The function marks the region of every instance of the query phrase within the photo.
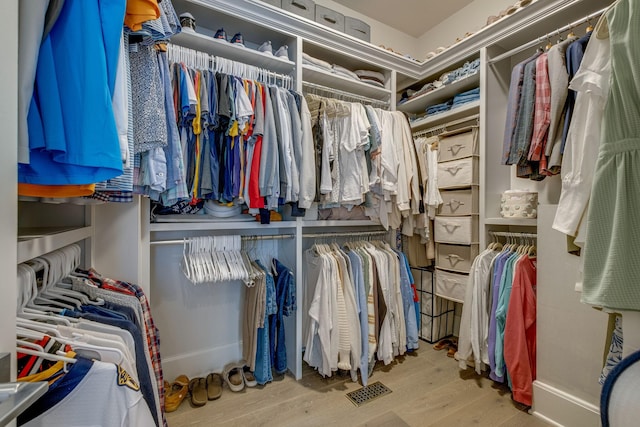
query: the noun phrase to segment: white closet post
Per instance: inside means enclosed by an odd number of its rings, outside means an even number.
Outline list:
[[[389,102],[390,102],[389,106],[391,111],[395,111],[397,102],[397,93],[396,89],[397,83],[397,74],[396,70],[390,70],[390,76],[387,83],[387,89],[390,89],[390,97]]]
[[[92,243],[92,265],[98,272],[109,275],[109,277],[137,284],[142,287],[146,295],[150,295],[151,291],[149,284],[149,234],[148,230],[149,216],[149,200],[135,195],[133,203],[112,203],[96,206],[93,217],[95,233]]]
[[[0,324],[4,325],[0,333],[0,353],[9,352],[13,354],[12,358],[11,379],[15,379],[15,332],[14,328],[16,304],[17,222],[17,149],[17,133],[18,55],[18,0],[8,0],[0,2],[0,14],[8,20],[3,27],[3,65],[0,69],[0,129],[2,129],[2,155],[0,159],[0,180],[5,184],[0,187],[0,198],[2,202],[0,206],[0,237],[3,249],[0,259],[0,271],[3,277],[2,296],[0,307]]]
[[[303,42],[302,38],[298,36],[295,40],[295,49],[291,58],[294,61],[296,65],[294,69],[295,89],[298,93],[303,93],[303,84],[302,86],[303,78],[302,56],[303,52]]]

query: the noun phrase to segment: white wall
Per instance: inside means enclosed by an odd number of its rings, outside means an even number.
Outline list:
[[[574,290],[579,262],[579,258],[566,252],[566,236],[550,228],[558,205],[539,205],[538,250],[537,329],[537,379],[534,385],[534,412],[562,425],[573,426],[599,426],[598,412],[600,391],[598,380],[602,367],[608,315],[580,302],[580,294]]]
[[[418,55],[420,51],[416,49],[417,45],[417,39],[409,35],[369,17],[337,3],[331,0],[315,0],[315,3],[332,9],[347,16],[362,20],[371,26],[371,43],[378,46],[381,45],[391,48],[396,52],[404,54],[408,54],[417,59],[421,59]]]
[[[0,128],[2,132],[0,139],[2,146],[3,154],[0,160],[0,180],[3,184],[0,188],[0,198],[3,202],[0,206],[0,239],[2,243],[2,255],[0,259],[0,273],[3,278],[2,293],[0,308],[0,322],[3,326],[0,333],[0,352],[15,352],[15,332],[14,328],[16,307],[16,273],[17,251],[16,240],[17,218],[17,110],[18,54],[18,0],[3,0],[0,4],[0,14],[6,21],[3,25],[3,64],[0,68]]]
[[[486,23],[488,17],[492,15],[496,16],[509,5],[512,5],[517,1],[513,0],[475,0],[470,4],[449,17],[436,26],[430,29],[425,29],[426,32],[416,40],[416,59],[424,59],[427,53],[439,47],[447,47],[454,43],[457,37],[462,38],[466,32],[475,32],[482,28]]]

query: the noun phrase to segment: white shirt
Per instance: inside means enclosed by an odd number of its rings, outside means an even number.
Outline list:
[[[588,44],[580,67],[569,87],[577,92],[575,108],[568,133],[562,165],[562,190],[554,221],[553,228],[565,234],[573,236],[580,235],[576,240],[578,245],[583,242],[586,229],[586,219],[596,161],[598,156],[601,136],[601,124],[609,88],[609,78],[611,73],[610,58],[610,43],[608,39],[599,39],[594,35]]]
[[[484,364],[488,364],[488,343],[484,332],[488,324],[490,307],[489,294],[492,261],[500,252],[489,249],[486,249],[475,258],[471,267],[463,306],[456,358],[459,362],[459,369],[467,369],[467,361],[473,356],[476,372],[480,374]]]
[[[125,385],[119,385],[117,369],[115,365],[98,361],[94,361],[91,368],[77,386],[61,401],[44,413],[25,424],[25,427],[63,426],[72,427],[122,427],[126,426],[137,427],[153,427],[155,424],[150,411],[140,392],[136,391]]]
[[[302,149],[302,163],[300,166],[300,178],[299,207],[305,209],[309,209],[316,195],[316,177],[315,154],[315,149],[314,145],[310,111],[306,100],[303,96],[301,99],[301,112],[300,116],[302,129],[302,139],[301,143]]]

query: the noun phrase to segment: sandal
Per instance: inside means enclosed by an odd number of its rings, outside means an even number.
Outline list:
[[[165,381],[165,388],[166,392],[165,401],[165,412],[172,412],[178,409],[178,408],[188,393],[189,379],[185,375],[181,375],[176,378],[172,384]]]
[[[214,400],[219,399],[222,393],[223,381],[222,375],[218,373],[211,373],[206,377],[206,381],[207,399],[210,400]]]
[[[438,351],[442,350],[449,347],[449,346],[454,343],[449,339],[442,339],[433,345],[433,348]]]
[[[226,364],[223,374],[224,379],[231,391],[238,392],[244,390],[244,385],[243,372],[242,367],[235,363],[231,363],[227,365]]]
[[[244,365],[242,369],[243,378],[244,382],[247,387],[253,387],[257,386],[257,381],[253,373],[250,369],[249,366]]]
[[[206,380],[202,377],[192,379],[189,383],[189,390],[191,394],[191,402],[193,406],[199,407],[204,405],[207,403],[207,399]]]

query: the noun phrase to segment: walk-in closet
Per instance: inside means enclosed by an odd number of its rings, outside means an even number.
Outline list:
[[[639,224],[639,124],[640,4],[637,0],[457,0],[448,2],[316,0],[4,0],[0,6],[5,21],[4,64],[0,71],[1,188],[0,231],[4,277],[0,342],[0,425],[31,426],[468,426],[637,426],[640,393],[634,385],[640,362]]]

